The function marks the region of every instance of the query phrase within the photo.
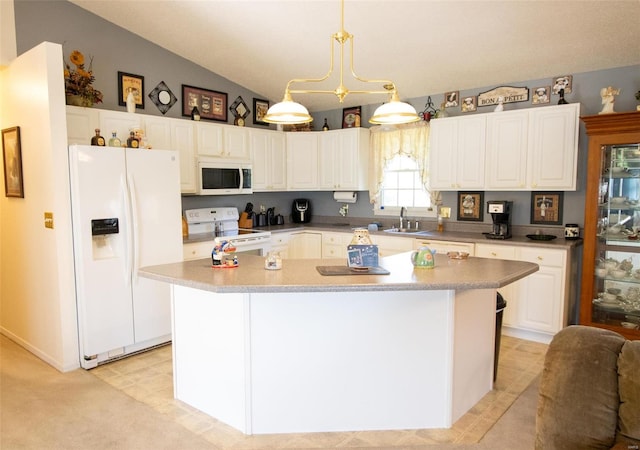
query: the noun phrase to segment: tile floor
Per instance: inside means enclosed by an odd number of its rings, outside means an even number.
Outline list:
[[[451,443],[477,443],[537,375],[541,372],[547,345],[531,342],[502,335],[498,374],[494,389],[449,429],[431,429],[415,430],[289,434],[248,436],[173,398],[171,345],[167,346],[91,369],[90,373],[161,413],[165,414],[195,433],[200,435],[219,448],[228,449],[318,448],[331,447],[356,448],[376,445],[394,447]]]

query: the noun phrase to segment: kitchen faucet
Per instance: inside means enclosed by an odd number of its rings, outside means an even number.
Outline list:
[[[404,228],[404,220],[406,212],[406,208],[405,207],[401,207],[400,212],[400,224],[399,228],[402,229]]]

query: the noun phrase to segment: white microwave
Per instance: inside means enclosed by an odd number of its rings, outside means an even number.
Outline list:
[[[197,166],[197,193],[200,195],[219,195],[252,194],[252,164],[248,161],[239,161],[208,159],[198,159]]]

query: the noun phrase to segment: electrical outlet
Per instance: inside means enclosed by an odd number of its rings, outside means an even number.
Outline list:
[[[441,207],[440,210],[440,215],[444,218],[450,218],[451,216],[451,208],[449,207]]]
[[[45,212],[44,215],[44,224],[45,228],[48,228],[53,229],[54,227],[54,222],[53,213],[51,212]]]

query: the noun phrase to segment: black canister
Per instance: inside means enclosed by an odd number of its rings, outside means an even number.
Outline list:
[[[565,226],[564,235],[565,239],[571,240],[575,240],[580,238],[580,229],[578,224],[566,224]]]

